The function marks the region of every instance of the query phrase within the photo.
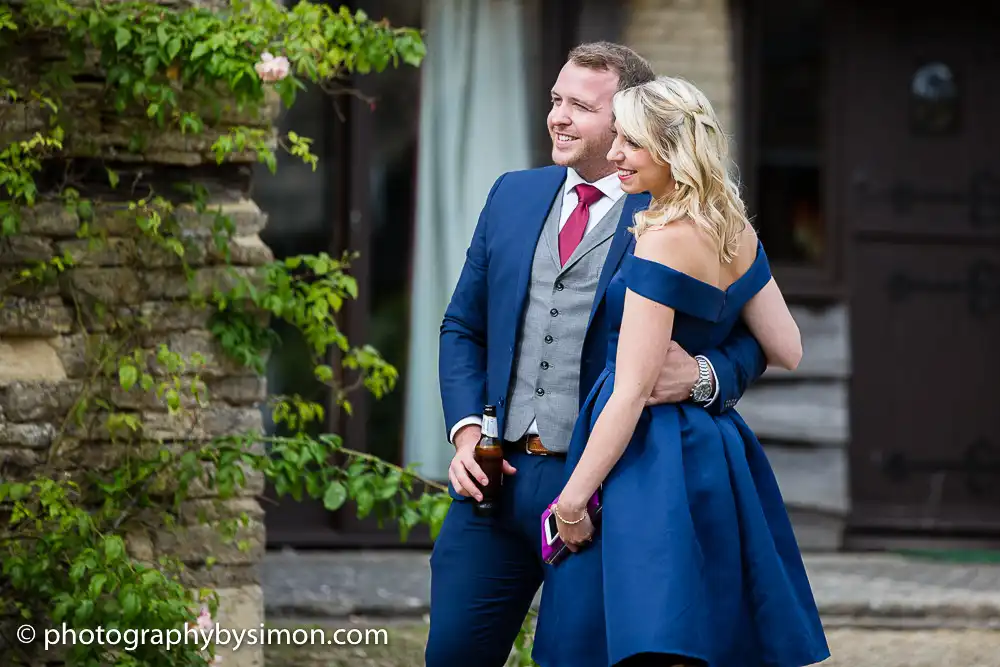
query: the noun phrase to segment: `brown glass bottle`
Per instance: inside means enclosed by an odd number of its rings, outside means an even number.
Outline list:
[[[481,438],[475,449],[475,459],[487,477],[488,482],[485,486],[474,480],[483,495],[483,499],[475,504],[474,511],[477,516],[488,517],[496,516],[500,509],[503,462],[503,448],[498,432],[498,425],[495,406],[486,405],[484,411]]]

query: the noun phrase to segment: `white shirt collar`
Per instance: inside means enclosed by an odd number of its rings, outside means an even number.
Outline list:
[[[596,187],[606,196],[610,198],[613,203],[625,195],[621,188],[617,173],[613,173],[590,184]],[[572,168],[567,168],[567,174],[564,186],[564,196],[570,193],[575,186],[586,181]]]

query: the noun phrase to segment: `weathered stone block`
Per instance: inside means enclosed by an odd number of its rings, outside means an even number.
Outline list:
[[[45,448],[52,444],[56,434],[56,427],[49,423],[0,423],[0,445],[16,446],[36,449]]]
[[[90,358],[99,351],[107,340],[100,335],[89,335],[85,333],[79,333],[71,335],[63,336],[53,339],[51,343],[64,367],[67,377],[73,379],[83,378],[88,375]]]
[[[57,470],[70,471],[76,470],[97,472],[110,470],[126,463],[130,460],[157,460],[161,450],[167,450],[174,456],[178,456],[189,448],[188,444],[172,444],[162,445],[155,443],[129,444],[121,444],[80,437],[76,430],[100,430],[101,424],[100,415],[93,415],[99,419],[93,420],[86,419],[82,427],[74,425],[67,429],[67,437],[60,440],[53,465]]]
[[[257,266],[268,264],[274,260],[273,251],[257,236],[233,237],[229,246],[230,260],[234,265]],[[212,256],[218,260],[222,257],[222,253],[213,250]]]
[[[177,130],[165,130],[150,134],[146,120],[122,118],[114,125],[96,133],[69,133],[64,144],[64,152],[67,156],[88,158],[102,157],[124,163],[144,163],[178,165],[190,167],[218,163],[212,146],[225,133],[210,127],[200,134],[184,134]],[[248,164],[257,162],[257,156],[253,151],[245,150],[227,155],[225,161],[229,163]],[[272,130],[265,142],[273,151],[277,146],[277,135]],[[138,135],[144,138],[141,154],[134,151],[133,137]]]
[[[251,520],[260,521],[264,519],[264,512],[257,500],[252,498],[236,498],[223,501],[216,499],[203,499],[188,501],[181,506],[180,521],[187,526],[194,526],[208,522],[216,522],[229,519],[240,519],[245,517]]]
[[[265,103],[259,108],[247,107],[241,110],[236,108],[236,104],[225,99],[226,94],[225,85],[221,84],[217,87],[220,95],[219,104],[205,104],[203,94],[181,89],[178,93],[178,105],[186,109],[196,109],[207,125],[232,126],[265,127],[277,117],[281,104],[280,97],[271,87],[265,90]],[[85,118],[113,115],[127,118],[131,121],[147,119],[145,107],[133,104],[128,106],[119,114],[111,104],[102,102],[106,88],[101,84],[80,83],[72,90],[63,95],[63,104],[80,111],[86,111]],[[93,76],[103,76],[96,56],[89,64]],[[215,4],[226,6],[228,0],[223,0]],[[74,130],[86,129],[74,124]],[[57,58],[60,53],[54,52],[50,55]],[[99,125],[93,128],[98,131]],[[32,114],[37,117],[41,114]]]
[[[243,472],[243,482],[235,494],[241,497],[253,497],[260,496],[265,491],[266,480],[262,472],[254,470],[245,464],[240,464],[240,468]],[[189,487],[188,498],[193,499],[211,498],[217,496],[217,491],[206,484],[200,478],[193,481]],[[204,468],[208,475],[214,475],[215,467],[210,464],[204,464]],[[165,488],[169,489],[174,488],[168,484]]]
[[[72,329],[72,311],[58,297],[40,300],[12,297],[6,297],[0,311],[0,335],[45,337],[68,332]]]
[[[79,228],[79,219],[75,211],[69,211],[62,203],[46,202],[40,202],[31,207],[22,207],[21,212],[21,233],[25,234],[63,238],[74,237]]]
[[[77,239],[59,242],[56,247],[60,255],[68,254],[73,260],[75,266],[83,268],[94,267],[120,266],[128,263],[130,259],[136,256],[136,244],[135,239],[110,237],[102,239]]]
[[[192,330],[184,332],[172,332],[164,334],[146,336],[144,342],[147,347],[151,348],[158,343],[164,343],[170,351],[178,354],[188,362],[197,354],[202,356],[204,365],[199,367],[189,363],[186,373],[197,373],[205,379],[244,375],[250,371],[228,355],[210,332],[202,330]],[[162,374],[168,371],[154,361],[151,365],[151,373]]]
[[[219,608],[216,619],[220,628],[239,630],[252,630],[259,633],[264,616],[263,597],[262,589],[258,584],[236,588],[217,589]],[[238,649],[234,640],[227,645],[218,647],[215,655],[222,656],[222,664],[226,667],[263,667],[264,663],[263,649],[265,640],[259,638],[254,642],[245,641]]]
[[[106,304],[138,304],[144,300],[143,285],[140,272],[130,268],[79,268],[66,271],[62,276],[63,293],[69,297],[87,296]]]
[[[8,420],[16,422],[41,421],[60,421],[76,402],[84,386],[82,382],[70,380],[66,381],[25,381],[0,384],[0,413],[4,414]]]
[[[248,199],[239,199],[232,201],[208,201],[203,212],[191,204],[178,204],[171,213],[160,211],[160,215],[166,217],[172,215],[183,238],[201,239],[207,241],[212,238],[218,216],[228,217],[232,221],[234,237],[256,235],[266,227],[267,216],[256,203]],[[94,209],[94,218],[91,225],[94,231],[113,237],[139,237],[144,235],[137,222],[138,218],[146,214],[138,210],[129,210],[127,204],[117,203],[98,204]]]
[[[91,332],[104,332],[124,327],[135,327],[140,331],[158,333],[206,328],[212,311],[206,306],[195,305],[184,301],[150,301],[137,305],[108,307],[105,312],[99,313],[87,309],[80,315],[85,327]]]
[[[220,533],[221,527],[213,524],[205,524],[189,526],[178,526],[161,530],[153,537],[157,553],[170,555],[186,563],[203,564],[210,558],[223,565],[238,565],[259,562],[263,556],[265,544],[263,523],[251,522],[249,526],[239,528],[231,541]]]
[[[267,216],[253,200],[247,199],[242,199],[234,202],[210,202],[204,212],[199,212],[194,206],[188,205],[179,206],[175,211],[175,217],[180,227],[185,233],[199,237],[211,237],[218,216],[225,216],[231,219],[234,230],[234,237],[247,237],[257,235],[267,226]]]
[[[171,302],[161,301],[143,303],[139,313],[149,324],[149,330],[156,332],[181,331],[195,329],[204,329],[208,324],[208,320],[211,312],[208,308],[194,305],[185,301]]]
[[[172,379],[161,379],[152,386],[149,391],[145,391],[138,385],[126,391],[117,384],[108,387],[101,393],[109,397],[110,402],[116,407],[124,410],[165,412],[168,408],[165,393],[166,389],[175,389],[179,392],[180,406],[186,410],[195,410],[202,406],[207,394],[207,388],[204,381],[195,382],[193,378],[183,378],[180,383],[180,388],[176,387]],[[201,404],[196,400],[195,395],[197,389]]]
[[[110,237],[103,241],[79,240],[60,242],[57,247],[60,254],[69,253],[77,267],[119,267],[127,265],[150,268],[193,267],[202,266],[209,263],[220,264],[225,263],[224,253],[217,249],[213,240],[204,237],[189,235],[182,239],[184,247],[183,256],[164,246],[157,240],[149,237],[132,238],[124,237]],[[233,237],[230,243],[230,262],[235,265],[259,266],[273,261],[273,254],[257,235]],[[51,254],[51,246],[49,251],[38,251],[47,259]]]
[[[214,564],[210,566],[191,565],[180,575],[181,582],[186,586],[199,589],[204,588],[216,589],[257,585],[262,579],[262,568],[260,563],[255,562],[239,565],[224,565]]]
[[[259,433],[263,431],[263,424],[260,410],[252,408],[234,408],[213,406],[204,409],[179,412],[173,415],[159,412],[146,412],[142,414],[144,436],[151,439],[168,441],[177,440],[203,441],[226,435],[243,435],[255,432]]]
[[[0,382],[23,381],[45,381],[56,382],[66,379],[66,372],[50,340],[38,338],[20,339],[16,338],[0,339]]]
[[[5,239],[0,242],[0,265],[19,265],[34,262],[47,261],[54,256],[54,246],[50,240],[34,236],[16,235]]]
[[[131,557],[143,563],[154,563],[156,559],[155,550],[153,539],[147,529],[143,528],[135,528],[125,536],[126,549]]]
[[[29,449],[14,447],[0,447],[0,466],[4,471],[4,480],[23,480],[27,478],[29,473],[43,462],[45,453],[36,449]]]
[[[179,270],[163,269],[150,271],[145,274],[147,289],[146,295],[150,300],[167,299],[180,299],[194,294],[209,297],[217,291],[229,292],[248,279],[255,286],[262,285],[262,277],[257,269],[242,267],[213,267],[194,270],[191,280]]]
[[[220,400],[232,405],[247,405],[263,403],[266,399],[266,380],[257,376],[247,376],[243,377],[226,377],[208,382],[210,400],[214,402]]]
[[[58,297],[60,293],[57,281],[48,279],[41,281],[22,275],[24,271],[29,271],[29,267],[9,267],[0,269],[0,292],[5,300],[14,297],[19,297],[34,300],[42,300],[53,297]],[[0,307],[4,306],[1,302]]]

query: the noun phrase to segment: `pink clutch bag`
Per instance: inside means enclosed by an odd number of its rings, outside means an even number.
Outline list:
[[[541,514],[541,551],[544,562],[551,565],[556,565],[572,553],[558,535],[558,525],[555,515],[550,508],[558,502],[558,495]],[[588,503],[587,508],[590,518],[596,529],[599,524],[602,507],[598,490],[593,495]]]

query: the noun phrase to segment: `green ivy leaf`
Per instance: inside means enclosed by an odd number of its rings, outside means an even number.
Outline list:
[[[139,612],[141,608],[139,597],[132,591],[128,591],[121,602],[123,612],[126,619],[134,618]]]
[[[96,598],[101,594],[103,586],[106,582],[108,578],[105,573],[97,573],[91,580],[88,590],[92,598]]]
[[[176,37],[171,38],[167,46],[167,56],[170,61],[172,61],[176,59],[182,47],[182,42],[180,38],[175,36]]]
[[[104,538],[104,550],[105,556],[108,562],[114,562],[120,559],[124,554],[124,544],[120,536],[116,535],[110,535]]]
[[[209,45],[205,42],[198,42],[193,49],[191,55],[191,59],[196,61],[200,59],[207,53],[209,49]]]
[[[138,372],[135,366],[129,365],[122,365],[119,369],[119,383],[123,390],[127,392],[131,390],[138,380]]]
[[[94,611],[94,600],[85,599],[78,604],[74,617],[74,623],[79,627],[84,627],[89,624],[88,622],[91,618]]]
[[[335,511],[341,508],[347,500],[348,495],[347,490],[343,483],[333,480],[327,488],[323,498],[324,507],[330,511]]]
[[[132,35],[128,30],[122,27],[118,27],[115,32],[115,44],[119,52],[132,41]]]

